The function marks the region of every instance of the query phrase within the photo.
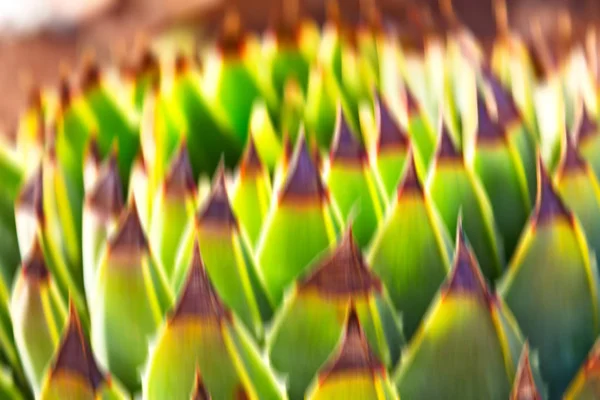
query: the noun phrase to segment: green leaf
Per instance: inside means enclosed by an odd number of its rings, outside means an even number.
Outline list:
[[[600,346],[597,339],[589,354],[563,396],[565,400],[579,400],[592,399],[597,397],[600,395],[599,384],[600,374],[598,374],[600,366]]]
[[[538,194],[536,210],[525,230],[506,274],[499,285],[499,290],[531,344],[540,353],[541,371],[549,386],[549,397],[554,398],[562,394],[573,377],[599,332],[598,283],[596,267],[590,257],[590,251],[581,225],[558,196],[544,168],[539,159],[538,176]]]

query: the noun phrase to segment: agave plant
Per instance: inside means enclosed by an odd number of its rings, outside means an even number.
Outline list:
[[[126,74],[87,58],[78,74],[63,78],[58,88],[35,90],[21,118],[15,142],[2,140],[0,154],[0,397],[8,399],[128,399],[350,399],[598,399],[599,281],[595,253],[600,250],[600,181],[597,72],[593,63],[574,50],[544,69],[539,50],[508,30],[485,50],[455,21],[448,33],[417,25],[399,35],[387,29],[375,7],[363,7],[360,19],[348,17],[344,6],[332,7],[323,27],[302,18],[296,6],[285,1],[279,20],[261,36],[246,31],[236,10],[227,11],[219,37],[197,54],[170,55],[149,47]]]

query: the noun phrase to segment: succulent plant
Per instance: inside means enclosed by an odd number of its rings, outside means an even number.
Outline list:
[[[596,252],[600,250],[600,179],[597,74],[593,61],[573,51],[554,58],[552,46],[504,31],[490,47],[477,42],[455,19],[446,30],[420,7],[408,10],[406,25],[394,31],[373,5],[364,4],[360,17],[350,16],[342,3],[330,9],[324,25],[302,18],[296,3],[285,0],[276,23],[261,36],[244,30],[242,19],[233,8],[225,13],[220,35],[198,54],[175,54],[147,47],[132,69],[103,67],[88,57],[77,75],[63,77],[57,89],[34,90],[21,118],[15,142],[1,141],[0,153],[0,397],[10,399],[120,399],[138,397],[149,399],[508,399],[597,399],[600,308]]]

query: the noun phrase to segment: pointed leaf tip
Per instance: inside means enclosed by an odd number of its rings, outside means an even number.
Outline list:
[[[44,219],[43,196],[43,171],[41,165],[24,185],[19,195],[18,201],[18,205],[23,208],[27,209],[35,214],[39,221],[43,223]]]
[[[103,214],[110,217],[119,215],[124,207],[122,188],[122,183],[118,168],[116,157],[111,155],[105,167],[90,193],[89,201],[89,205],[93,208],[95,212]]]
[[[273,25],[273,29],[276,35],[278,41],[282,44],[293,44],[297,43],[298,37],[301,27],[301,6],[299,0],[279,0]]]
[[[336,358],[319,375],[324,378],[330,375],[352,371],[357,372],[367,372],[373,374],[384,370],[384,365],[375,355],[369,345],[360,324],[359,318],[354,305],[352,305],[347,319],[345,332],[343,340]]]
[[[407,132],[404,131],[392,115],[389,107],[379,96],[377,101],[379,113],[379,129],[378,150],[381,151],[387,148],[407,148],[409,141]]]
[[[520,120],[520,113],[514,100],[511,94],[506,90],[502,84],[489,68],[485,68],[482,70],[484,78],[485,78],[492,91],[497,111],[498,121],[505,126],[516,120]]]
[[[196,185],[194,179],[187,147],[184,143],[172,162],[170,170],[165,180],[165,194],[177,197],[195,193]]]
[[[353,237],[352,230],[348,229],[338,246],[327,258],[320,262],[312,274],[308,276],[298,284],[300,290],[306,290],[313,289],[324,295],[350,295],[354,294],[359,295],[381,290],[381,282],[371,271],[367,265],[360,250],[356,244]]]
[[[569,133],[568,128],[565,128],[564,137],[565,145],[561,162],[560,170],[561,174],[567,173],[573,171],[578,171],[585,170],[587,165],[584,159],[580,155],[578,150],[573,141],[573,136]]]
[[[281,200],[285,200],[289,198],[309,198],[314,197],[321,198],[325,197],[325,189],[316,163],[310,152],[303,133],[298,137],[298,143],[295,157],[290,168],[286,182],[281,196]]]
[[[219,320],[230,318],[230,313],[226,308],[219,297],[210,281],[209,277],[203,263],[197,240],[194,244],[191,264],[186,282],[183,288],[181,297],[173,312],[172,320],[176,320],[187,317],[192,317],[209,318]]]
[[[80,87],[83,92],[90,90],[96,87],[100,84],[101,74],[99,66],[95,60],[88,60],[84,66],[82,70],[80,81]]]
[[[245,153],[241,162],[240,170],[244,173],[254,171],[258,171],[262,170],[263,166],[262,161],[259,154],[253,137],[251,135],[248,139],[248,141]]]
[[[245,41],[245,36],[242,24],[242,20],[239,11],[233,7],[226,10],[221,27],[220,35],[217,41],[218,48],[225,56],[238,56],[243,52]]]
[[[110,247],[114,252],[123,251],[123,253],[128,254],[136,250],[146,250],[148,247],[148,242],[140,220],[135,200],[133,200],[129,208],[124,215],[118,230],[110,241]]]
[[[90,162],[97,166],[101,164],[102,160],[102,155],[97,138],[94,134],[89,140],[88,145],[86,159]]]
[[[66,110],[70,105],[72,100],[73,94],[72,88],[70,83],[67,77],[62,77],[59,82],[58,86],[58,90],[59,104],[62,110]]]
[[[199,211],[197,219],[199,223],[204,224],[204,223],[220,225],[231,227],[237,227],[237,219],[231,207],[227,191],[225,173],[223,165],[221,164],[216,173],[211,193],[202,209]]]
[[[540,156],[538,154],[537,167],[537,174],[538,178],[537,187],[537,198],[535,214],[535,222],[539,225],[553,220],[560,217],[571,219],[571,214],[558,194],[546,169]]]
[[[197,366],[195,377],[195,382],[193,392],[191,398],[193,400],[210,400],[211,398],[205,386],[201,376],[199,368]]]
[[[332,160],[361,161],[366,158],[366,152],[362,143],[353,133],[343,112],[340,109],[339,113],[340,125],[336,137],[335,147],[332,153]]]
[[[446,285],[445,295],[458,293],[465,294],[471,294],[482,298],[487,301],[490,300],[490,294],[486,283],[480,270],[476,259],[472,251],[468,245],[466,236],[462,226],[462,220],[459,220],[457,229],[456,248],[454,258],[454,263],[450,277]]]
[[[436,156],[438,160],[462,160],[462,154],[456,147],[452,138],[452,136],[446,124],[442,122],[442,127]]]
[[[69,317],[68,324],[63,334],[63,338],[57,353],[56,360],[52,368],[52,374],[63,373],[71,375],[78,375],[86,381],[90,381],[90,374],[83,334],[80,321],[74,306],[70,302],[69,311]]]
[[[40,243],[40,239],[36,237],[32,248],[26,260],[23,262],[22,271],[25,276],[30,279],[34,279],[41,281],[48,279],[50,275],[49,269],[47,267],[43,251]]]
[[[410,89],[406,88],[405,91],[405,96],[407,113],[409,118],[419,114],[420,110],[419,109],[419,105],[418,101],[414,95],[412,93]]]
[[[478,117],[477,140],[480,141],[488,141],[495,142],[504,138],[505,131],[501,125],[492,120],[485,98],[478,92],[477,101],[477,113]]]
[[[423,196],[424,192],[423,187],[419,179],[417,171],[414,150],[410,149],[409,154],[403,179],[398,189],[398,197],[399,197],[406,193],[417,193]]]
[[[511,396],[511,400],[540,400],[542,399],[536,386],[532,373],[529,355],[529,347],[527,343],[524,343],[522,353],[519,362],[517,372],[514,379],[513,390]]]
[[[587,358],[583,367],[585,373],[589,375],[589,374],[596,373],[600,371],[600,341],[596,341],[594,345]]]
[[[579,142],[586,139],[586,138],[595,136],[598,132],[598,125],[596,121],[592,119],[588,112],[587,107],[583,106],[582,114],[578,122],[576,131],[575,136]]]

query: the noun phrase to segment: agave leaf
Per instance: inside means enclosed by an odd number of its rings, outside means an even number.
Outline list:
[[[383,218],[385,203],[385,194],[382,184],[370,163],[364,146],[351,130],[343,113],[339,109],[338,114],[339,123],[334,146],[331,155],[329,169],[326,174],[326,183],[342,215],[345,220],[351,219],[354,234],[360,247],[365,248],[369,243],[373,234],[379,223]]]
[[[446,126],[443,126],[435,162],[428,178],[427,187],[435,203],[446,226],[450,232],[456,230],[456,222],[461,209],[464,217],[465,231],[472,238],[472,244],[485,276],[492,281],[501,274],[504,264],[504,255],[501,242],[496,230],[493,212],[488,198],[480,182],[474,172],[465,166],[462,154],[456,150]]]
[[[507,272],[498,286],[502,295],[532,346],[539,350],[542,374],[548,382],[550,398],[558,397],[563,393],[598,334],[598,284],[596,268],[590,257],[590,251],[581,225],[559,197],[540,160],[538,170],[538,195],[535,213],[526,227]]]
[[[254,102],[260,95],[258,83],[252,69],[253,52],[258,51],[251,37],[242,31],[241,20],[237,11],[228,10],[224,17],[222,29],[214,50],[208,54],[205,62],[204,85],[208,101],[217,103],[223,110],[229,124],[232,128],[237,142],[243,145],[247,138],[251,112]]]
[[[96,274],[108,237],[113,233],[124,206],[123,201],[122,186],[115,155],[111,157],[99,172],[99,176],[87,195],[82,222],[83,229],[82,252],[85,292],[88,305],[93,304],[93,291],[96,280]]]
[[[217,173],[211,194],[199,212],[194,223],[193,229],[188,229],[185,247],[179,257],[174,286],[179,289],[187,275],[196,234],[198,239],[207,270],[216,290],[227,306],[232,309],[249,330],[258,338],[262,338],[262,326],[261,319],[262,315],[270,317],[270,308],[265,299],[265,290],[260,280],[256,281],[257,273],[257,265],[244,232],[240,227],[237,218],[233,213],[229,202],[223,169]],[[260,306],[268,305],[266,310]]]
[[[371,274],[349,231],[334,253],[318,263],[312,274],[302,279],[292,290],[275,319],[267,344],[268,352],[274,368],[286,375],[288,383],[288,393],[291,399],[302,398],[318,370],[334,351],[339,340],[348,312],[350,302],[353,303],[370,345],[377,356],[389,367],[397,362],[403,338],[391,304],[382,290],[381,282]]]
[[[223,155],[227,167],[235,165],[242,151],[243,145],[233,132],[224,113],[219,104],[212,104],[208,99],[205,90],[202,85],[202,79],[211,82],[205,77],[201,77],[189,64],[187,60],[179,58],[176,63],[176,75],[173,90],[173,102],[180,111],[184,119],[187,144],[189,150],[194,156],[190,158],[195,178],[201,175],[212,175]]]
[[[149,174],[149,168],[145,159],[141,152],[136,159],[132,168],[131,179],[129,186],[128,200],[129,199],[135,200],[136,205],[142,226],[145,232],[149,232],[154,199],[152,184]]]
[[[56,280],[57,287],[63,302],[67,300],[70,293],[79,311],[84,317],[84,324],[88,327],[87,311],[83,294],[83,285],[80,280],[82,273],[80,268],[77,272],[77,278],[73,275],[73,271],[69,266],[62,244],[64,239],[63,232],[57,213],[57,204],[54,190],[60,189],[60,185],[52,186],[52,169],[48,168],[48,172],[40,167],[24,184],[15,206],[15,218],[21,258],[26,259],[35,246],[39,245],[42,250],[49,269]],[[81,268],[80,264],[76,266]],[[51,175],[48,179],[47,175]]]
[[[150,244],[155,253],[168,281],[172,281],[175,271],[177,253],[183,238],[188,222],[195,213],[196,201],[195,193],[196,187],[192,173],[187,147],[183,143],[178,152],[172,159],[170,170],[155,197],[153,204],[152,216],[150,224],[149,235]]]
[[[321,149],[329,149],[332,141],[335,130],[337,101],[337,92],[334,79],[330,72],[326,70],[323,66],[318,65],[311,70],[309,77],[304,114],[307,130],[312,136],[314,133],[317,143]]]
[[[600,231],[594,221],[600,220],[600,185],[596,176],[590,166],[580,155],[573,142],[572,137],[567,137],[565,150],[557,173],[556,180],[557,189],[561,197],[567,206],[578,219],[585,233],[588,244],[591,250],[596,254],[600,255]]]
[[[0,368],[0,395],[3,399],[12,400],[21,400],[27,398],[21,391],[14,381],[11,375],[11,369],[3,365]]]
[[[484,68],[482,72],[483,77],[493,96],[497,120],[502,126],[508,139],[509,145],[517,149],[525,173],[530,201],[534,200],[536,192],[536,150],[537,142],[536,138],[532,132],[526,125],[523,120],[522,114],[515,101],[515,100],[502,84],[490,71]]]
[[[15,200],[19,193],[24,177],[24,167],[21,166],[13,147],[4,142],[0,138],[0,173],[4,177],[0,186],[0,237],[2,237],[0,244],[0,271],[4,286],[9,286],[13,283],[15,272],[20,262],[20,256],[17,232],[15,222]]]
[[[200,373],[206,390],[213,398],[226,399],[233,399],[241,393],[248,393],[250,398],[279,399],[284,397],[268,365],[261,359],[258,349],[238,321],[224,305],[213,288],[204,267],[200,254],[200,250],[196,241],[194,248],[188,275],[179,300],[170,316],[159,332],[157,340],[152,349],[144,378],[144,396],[148,399],[179,398],[184,399],[188,397],[194,387],[196,374]]]
[[[41,161],[43,153],[43,146],[45,134],[45,115],[42,102],[42,94],[38,89],[34,89],[29,95],[28,103],[26,109],[19,118],[15,141],[16,153],[28,161],[23,167],[26,175],[31,174],[35,168]]]
[[[423,111],[422,107],[418,101],[408,88],[405,93],[406,95],[406,103],[408,119],[408,131],[416,153],[417,166],[417,170],[421,179],[425,179],[429,166],[433,159],[436,143],[435,132],[433,126],[427,116]]]
[[[319,372],[318,381],[313,384],[313,388],[308,391],[307,399],[342,399],[353,398],[385,400],[398,398],[387,374],[384,364],[379,361],[372,351],[361,328],[358,316],[355,309],[351,309],[346,323],[345,330],[336,353]]]
[[[395,379],[401,398],[420,399],[442,398],[485,399],[505,399],[509,396],[518,358],[510,344],[523,346],[516,324],[506,324],[502,321],[512,321],[509,311],[488,289],[473,253],[466,241],[462,227],[458,223],[456,250],[453,269],[438,296],[431,304],[429,311],[409,345]]]
[[[503,240],[506,260],[510,258],[516,246],[523,227],[530,212],[530,200],[524,168],[517,150],[508,138],[507,133],[500,124],[492,120],[484,98],[479,94],[477,103],[478,117],[477,135],[474,139],[474,153],[472,158],[473,168],[489,197],[500,234]]]
[[[384,282],[396,309],[402,313],[403,330],[408,339],[416,330],[432,299],[446,276],[450,266],[450,254],[452,245],[445,227],[428,193],[424,191],[418,179],[414,157],[411,151],[405,175],[396,196],[392,201],[385,219],[379,227],[375,236],[368,254],[368,260],[374,271]]]
[[[111,236],[102,256],[96,276],[96,285],[93,291],[94,298],[90,308],[94,310],[92,314],[91,334],[93,347],[101,365],[115,374],[133,394],[141,388],[140,370],[148,354],[148,345],[151,338],[156,332],[165,313],[171,306],[171,294],[162,271],[154,259],[142,228],[134,200],[122,218],[116,232]]]
[[[128,397],[117,382],[104,376],[97,365],[88,342],[84,335],[80,322],[75,309],[71,303],[68,323],[62,335],[61,343],[58,347],[52,363],[46,372],[40,398],[49,400],[66,398],[75,399],[99,399],[124,400]]]
[[[530,362],[529,348],[527,342],[523,347],[522,353],[519,362],[513,385],[513,391],[512,389],[510,400],[541,400],[542,396],[538,390],[535,377]]]
[[[401,179],[405,167],[408,148],[408,133],[401,128],[395,118],[392,114],[388,104],[379,99],[377,100],[378,129],[377,148],[375,158],[376,167],[384,187],[385,193],[389,200],[393,198]]]
[[[91,59],[84,66],[80,83],[85,101],[92,112],[98,125],[98,131],[104,139],[99,143],[104,154],[108,152],[113,143],[117,142],[118,150],[119,168],[123,182],[128,182],[131,168],[134,159],[139,149],[139,136],[137,130],[137,118],[132,104],[128,103],[121,97],[122,93],[103,76],[98,65]]]
[[[24,262],[20,273],[16,280],[11,297],[10,310],[16,346],[20,356],[27,379],[35,394],[39,395],[46,369],[58,345],[66,317],[66,304],[62,299],[46,264],[39,240],[36,240],[28,256]]]
[[[536,87],[534,93],[534,101],[540,138],[539,146],[544,161],[552,172],[557,167],[562,151],[563,141],[561,140],[564,127],[566,126],[565,105],[565,100],[562,91],[561,83],[558,76],[550,78]]]
[[[281,154],[282,150],[282,144],[279,135],[274,126],[272,118],[264,101],[258,100],[254,105],[252,113],[250,125],[251,135],[256,145],[257,151],[262,161],[271,172],[276,168],[277,161]]]
[[[335,225],[326,193],[318,170],[309,152],[303,133],[298,139],[295,153],[284,186],[277,194],[277,199],[273,201],[262,231],[256,251],[259,268],[264,280],[268,295],[273,305],[279,305],[282,299],[284,290],[293,282],[296,277],[303,273],[313,259],[335,242]],[[287,268],[280,268],[283,264]]]
[[[234,189],[232,191],[232,205],[236,215],[240,223],[246,232],[253,248],[257,245],[260,233],[270,205],[272,193],[271,182],[268,172],[260,160],[255,141],[250,137],[244,157],[240,165],[237,178]]]
[[[136,59],[136,65],[133,66],[132,77],[133,88],[132,93],[132,102],[137,110],[141,110],[143,107],[148,95],[160,82],[160,61],[157,55],[149,48],[143,48],[140,52],[138,61]]]
[[[600,379],[600,375],[598,374],[600,366],[600,346],[597,339],[596,342],[589,353],[586,359],[583,363],[577,374],[569,386],[564,395],[564,400],[580,400],[597,398],[599,396],[598,381]]]
[[[586,107],[583,107],[581,116],[574,135],[577,137],[577,146],[579,151],[588,163],[589,162],[597,178],[600,177],[600,162],[594,154],[598,154],[598,149],[600,149],[600,131],[597,122],[589,113]]]
[[[297,81],[293,80],[289,80],[285,86],[285,91],[283,101],[279,111],[279,119],[278,121],[279,131],[287,133],[290,139],[295,142],[297,140],[300,130],[304,123],[305,103],[304,97]]]

